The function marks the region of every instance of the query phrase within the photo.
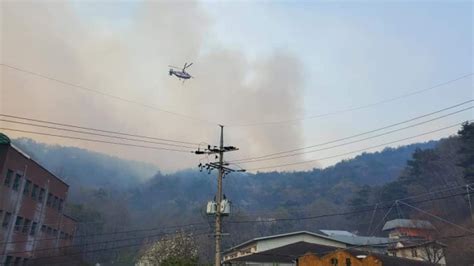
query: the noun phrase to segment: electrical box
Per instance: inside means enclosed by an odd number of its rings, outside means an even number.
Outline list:
[[[209,201],[207,204],[206,213],[209,215],[215,215],[217,210],[217,203],[214,201]]]
[[[221,201],[220,208],[221,215],[226,216],[230,215],[231,209],[231,202],[229,200],[225,199],[224,199]]]

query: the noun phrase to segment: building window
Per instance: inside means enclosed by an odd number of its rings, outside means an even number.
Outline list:
[[[46,232],[46,227],[47,226],[43,225],[41,227],[41,232]]]
[[[412,256],[413,257],[417,257],[418,256],[417,251],[417,249],[415,248],[411,250]]]
[[[29,195],[31,184],[32,182],[29,180],[27,180],[25,185],[24,187],[23,194],[25,195]]]
[[[12,256],[7,256],[5,263],[5,265],[11,265],[13,258]]]
[[[63,199],[59,199],[59,203],[58,208],[59,211],[62,211],[64,202]]]
[[[337,266],[338,264],[338,260],[335,258],[331,258],[330,262],[331,264],[331,266]]]
[[[43,188],[41,188],[41,189],[38,196],[38,201],[42,203],[44,198],[45,193],[45,189]]]
[[[28,260],[29,259],[25,258],[23,260],[23,266],[29,265],[28,264]]]
[[[65,233],[61,231],[60,233],[60,237],[61,239],[65,239]]]
[[[51,227],[47,227],[47,234],[50,235],[51,235],[52,231],[52,228]]]
[[[52,202],[53,195],[50,193],[48,193],[47,202],[47,206],[51,206]]]
[[[31,196],[35,201],[38,195],[39,186],[35,184],[34,185],[32,189],[32,193]]]
[[[16,257],[13,265],[15,266],[19,266],[21,261],[21,257]]]
[[[56,229],[53,230],[53,235],[56,236],[57,236],[58,230]]]
[[[351,259],[350,258],[346,258],[346,266],[351,266]]]
[[[22,231],[23,233],[27,233],[28,232],[30,228],[31,220],[25,218]]]
[[[33,222],[31,227],[30,234],[32,236],[34,236],[36,233],[37,226],[37,222]]]
[[[0,221],[2,221],[3,215],[3,210],[0,210]]]
[[[21,179],[21,175],[20,174],[16,174],[15,177],[14,182],[12,188],[14,190],[18,191],[20,184]]]
[[[52,208],[56,209],[58,205],[58,200],[59,200],[57,196],[54,196],[54,199],[52,204]]]
[[[9,212],[5,212],[5,214],[3,218],[2,226],[3,228],[7,228],[10,222],[11,217],[11,213]]]
[[[15,225],[14,230],[16,231],[20,231],[23,221],[23,218],[19,216],[17,216],[15,223]]]
[[[12,177],[14,172],[12,171],[14,170],[8,169],[5,177],[4,184],[4,185],[8,187],[10,186]]]

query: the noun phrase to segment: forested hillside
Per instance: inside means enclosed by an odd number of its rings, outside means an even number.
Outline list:
[[[225,194],[233,203],[233,212],[227,221],[260,220],[255,223],[224,223],[224,231],[231,233],[231,237],[224,239],[224,245],[228,247],[257,236],[301,230],[336,229],[352,230],[367,235],[380,235],[383,222],[390,218],[405,217],[431,220],[439,229],[439,235],[448,235],[459,232],[430,216],[400,203],[394,204],[394,200],[400,199],[444,218],[468,222],[469,214],[464,193],[454,197],[450,193],[462,191],[469,179],[472,183],[473,148],[472,141],[473,124],[465,124],[459,135],[444,139],[394,148],[388,148],[380,152],[365,153],[327,168],[298,172],[280,172],[233,174],[224,179]],[[146,228],[198,222],[210,222],[206,229],[211,231],[211,221],[204,213],[204,207],[207,201],[212,199],[215,192],[215,173],[209,174],[193,169],[186,170],[171,174],[154,173],[152,177],[146,178],[146,174],[153,170],[152,166],[135,162],[128,162],[115,158],[74,148],[46,145],[23,139],[14,142],[53,171],[67,178],[76,196],[70,200],[67,211],[81,222],[80,232],[89,234],[126,228]],[[198,241],[201,245],[201,256],[209,256],[212,239],[206,237]],[[459,257],[459,252],[470,252],[470,248],[450,253],[451,258]],[[352,209],[358,212],[346,215],[324,215],[344,212]],[[358,211],[364,206],[373,206],[362,212]],[[454,188],[439,194],[438,190]],[[438,196],[449,197],[434,201]],[[303,219],[293,219],[296,217],[310,217]],[[276,222],[281,218],[290,220]],[[420,198],[424,203],[418,204]],[[467,241],[462,239],[453,241]]]
[[[203,213],[206,202],[212,199],[215,192],[215,173],[209,175],[196,169],[190,169],[171,174],[163,174],[153,169],[151,165],[127,161],[77,148],[47,145],[26,139],[14,140],[15,145],[26,151],[47,168],[65,179],[72,186],[67,211],[81,222],[88,223],[81,226],[82,233],[94,233],[115,230],[126,227],[134,227],[139,228],[207,220]],[[350,160],[346,160],[327,168],[301,172],[280,172],[235,174],[224,178],[225,195],[233,201],[233,214],[231,219],[247,218],[270,219],[336,211],[345,206],[352,195],[364,184],[377,184],[382,185],[394,180],[400,175],[408,159],[417,148],[427,149],[436,146],[436,141],[386,149],[380,152],[362,154]],[[268,223],[254,227],[246,227],[245,233],[234,235],[226,240],[228,246],[255,236],[300,229],[347,228],[351,223],[340,217],[332,219],[326,219],[296,223]],[[228,231],[241,231],[241,227],[229,228]]]

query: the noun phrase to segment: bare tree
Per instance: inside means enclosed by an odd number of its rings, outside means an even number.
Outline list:
[[[420,246],[420,247],[422,251],[420,255],[421,258],[426,261],[434,263],[439,263],[445,256],[444,252],[443,245],[438,243],[435,241],[433,241]]]
[[[194,236],[190,233],[180,231],[170,237],[162,239],[154,243],[142,252],[142,254],[138,260],[137,265],[143,266],[160,265],[195,265],[198,261],[198,251]]]

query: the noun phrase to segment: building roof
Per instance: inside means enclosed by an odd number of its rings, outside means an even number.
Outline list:
[[[238,257],[228,261],[242,261],[263,263],[264,262],[271,262],[290,263],[294,261],[298,258],[309,252],[317,254],[325,254],[333,251],[338,248],[334,247],[300,241],[295,243],[290,244],[263,252],[249,254],[249,255]]]
[[[313,253],[316,255],[321,257],[331,252],[338,250],[339,248],[304,242],[298,242],[277,248],[259,253],[254,253],[229,260],[235,262],[254,262],[261,263],[265,262],[269,263],[273,262],[284,263],[292,263],[302,256],[308,253]],[[359,255],[371,255],[381,260],[384,266],[432,266],[437,264],[391,256],[379,254],[369,253],[365,251],[361,251],[352,249],[342,249],[345,251],[356,257]]]
[[[239,248],[259,241],[285,237],[297,235],[304,235],[304,234],[329,240],[340,242],[344,244],[346,244],[344,242],[336,240],[324,234],[319,234],[307,231],[295,231],[297,232],[293,232],[282,234],[274,235],[262,237],[253,238],[253,239],[247,241],[233,247],[227,250],[226,252],[234,250]]]
[[[394,241],[389,238],[383,237],[364,236],[360,236],[350,232],[342,230],[318,230],[329,237],[334,240],[342,242],[349,245],[387,245]]]
[[[335,236],[333,235],[342,236],[356,236],[356,235],[348,231],[340,230],[318,230],[321,232],[329,236]]]
[[[242,243],[231,248],[225,251],[229,252],[259,241],[285,237],[304,234],[325,239],[335,241],[344,244],[354,246],[377,246],[381,248],[388,246],[394,242],[394,240],[385,237],[359,236],[354,234],[347,231],[337,230],[319,230],[318,233],[311,232],[307,231],[299,231],[269,236],[255,238]]]
[[[395,219],[387,222],[385,224],[382,230],[385,231],[394,229],[399,228],[409,228],[424,229],[428,229],[432,230],[435,229],[433,225],[428,221],[423,220],[405,219]]]
[[[0,144],[8,145],[14,150],[19,153],[24,157],[32,162],[53,176],[59,181],[65,185],[69,187],[69,185],[62,179],[47,169],[45,167],[35,160],[31,158],[32,157],[18,147],[16,146],[12,143],[11,142],[9,137],[2,133],[0,133]]]
[[[372,245],[376,245],[381,247],[385,245],[386,246],[388,246],[391,242],[395,241],[393,239],[382,237],[357,236],[357,235],[352,236],[340,235],[331,235],[330,238],[337,241],[345,243],[349,245],[355,245],[359,246],[368,245],[368,246]]]

